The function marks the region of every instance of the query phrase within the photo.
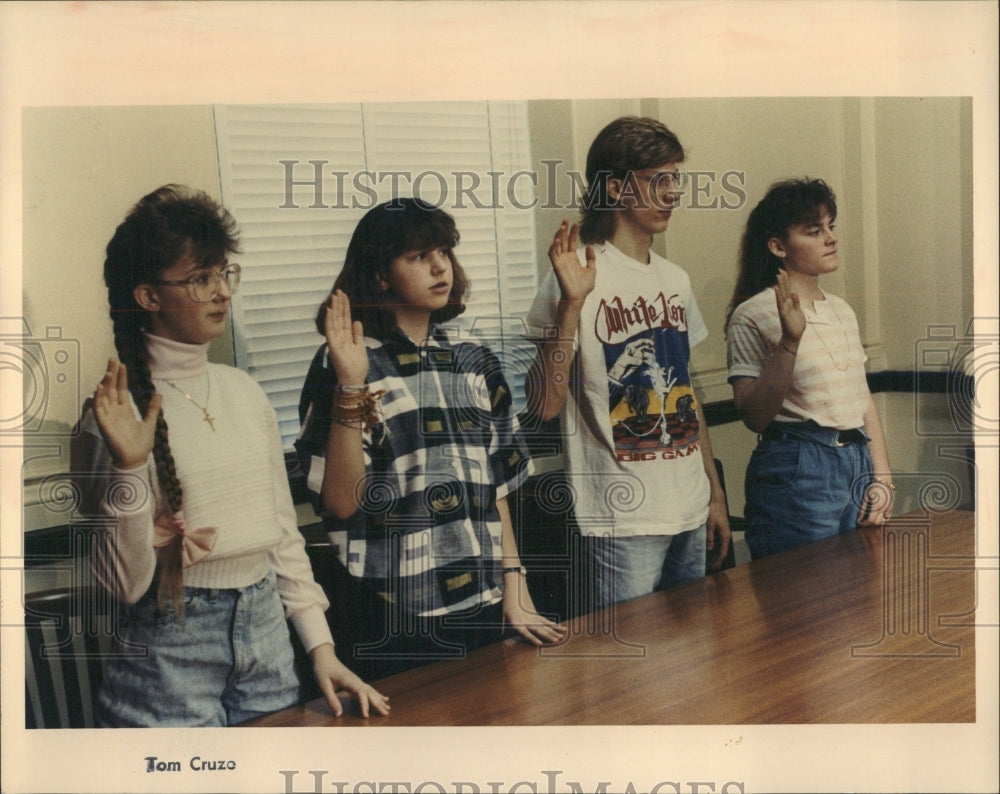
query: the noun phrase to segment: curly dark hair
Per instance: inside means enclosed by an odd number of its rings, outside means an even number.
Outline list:
[[[836,198],[832,189],[822,180],[806,178],[780,181],[771,185],[766,194],[749,215],[740,248],[737,280],[733,295],[726,312],[725,327],[727,331],[734,311],[740,304],[759,292],[776,284],[778,271],[782,266],[782,261],[770,251],[769,242],[773,237],[786,241],[788,231],[792,226],[816,222],[825,210],[833,221],[837,214]]]

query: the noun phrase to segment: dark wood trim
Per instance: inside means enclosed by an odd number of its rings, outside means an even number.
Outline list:
[[[65,524],[51,527],[29,531],[25,533],[24,544],[24,567],[28,568],[70,560],[74,558],[74,547],[73,538],[75,533],[73,525]]]
[[[962,400],[970,398],[974,391],[974,377],[961,372],[951,371],[944,372],[936,371],[898,371],[888,370],[875,373],[870,373],[867,378],[870,390],[874,393],[940,393],[952,395],[955,399]]]
[[[741,421],[732,399],[702,404],[702,409],[707,423],[709,427],[732,423]]]

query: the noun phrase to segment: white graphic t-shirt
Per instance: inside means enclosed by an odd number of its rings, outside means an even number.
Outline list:
[[[681,268],[650,251],[650,265],[643,265],[620,252],[608,242],[597,246],[597,284],[582,308],[568,399],[560,419],[566,470],[574,490],[576,518],[584,534],[594,535],[614,532],[617,536],[675,534],[701,526],[707,516],[710,491],[699,444],[700,429],[689,367],[690,348],[708,336],[686,274]],[[540,339],[554,323],[559,295],[558,282],[550,270],[528,315],[528,327]]]

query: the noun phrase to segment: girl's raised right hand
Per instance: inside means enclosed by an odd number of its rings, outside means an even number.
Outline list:
[[[777,307],[782,330],[783,338],[797,346],[806,328],[806,319],[800,304],[798,293],[792,292],[787,273],[784,269],[779,269],[777,275],[777,283],[774,288],[776,296]]]
[[[324,331],[328,347],[328,354],[337,376],[337,382],[344,386],[358,386],[364,384],[369,370],[369,361],[361,322],[357,321],[352,322],[349,297],[339,288],[330,297],[324,319]]]
[[[548,255],[560,285],[562,300],[582,302],[594,288],[596,281],[596,254],[592,246],[588,245],[585,250],[586,264],[581,264],[577,251],[579,224],[569,225],[567,220],[563,220],[548,251]]]
[[[99,428],[111,454],[115,467],[125,470],[135,468],[145,463],[154,445],[156,426],[162,399],[159,394],[154,394],[150,401],[145,417],[141,420],[136,419],[129,392],[126,366],[111,358],[108,362],[108,367],[102,381],[98,384],[93,397],[93,409]]]

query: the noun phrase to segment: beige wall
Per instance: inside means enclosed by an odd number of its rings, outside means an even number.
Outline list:
[[[972,254],[972,212],[971,101],[958,99],[880,99],[875,130],[876,157],[879,166],[877,183],[879,290],[884,299],[885,324],[893,330],[884,339],[892,366],[900,369],[917,367],[915,343],[926,338],[928,324],[952,325],[960,336],[973,315]]]
[[[874,369],[910,370],[928,325],[951,325],[961,334],[972,315],[971,100],[956,98],[744,98],[738,99],[554,100],[529,103],[533,155],[540,175],[537,220],[539,269],[547,268],[545,252],[560,218],[574,213],[545,201],[555,194],[558,206],[569,194],[566,170],[583,171],[587,147],[599,128],[620,114],[635,113],[660,117],[677,133],[688,152],[687,170],[744,174],[745,203],[727,209],[739,196],[710,181],[674,219],[657,249],[689,270],[711,337],[694,351],[698,387],[705,401],[728,399],[722,321],[733,283],[736,253],[746,215],[772,181],[789,176],[811,175],[829,180],[840,200],[841,270],[823,282],[827,289],[845,296],[857,310]],[[220,193],[211,106],[177,107],[37,108],[24,111],[24,313],[36,338],[49,326],[61,326],[63,338],[79,340],[80,391],[55,392],[45,414],[49,431],[65,432],[78,417],[79,401],[98,379],[113,348],[101,271],[104,245],[128,208],[144,193],[170,180]],[[894,466],[907,473],[933,470],[942,458],[937,440],[927,441],[915,428],[914,410],[926,410],[932,401],[895,396],[881,399]],[[716,451],[725,464],[733,512],[742,512],[742,471],[755,439],[738,424],[712,430]],[[57,451],[28,461],[24,474],[29,480],[60,469],[66,457],[56,435]],[[60,519],[29,511],[27,529]],[[215,360],[232,360],[228,338],[212,350]],[[558,160],[554,193],[543,160]],[[911,504],[915,489],[902,495]]]
[[[80,339],[80,373],[84,384],[95,384],[113,347],[102,269],[105,247],[116,226],[138,198],[166,182],[175,182],[199,188],[218,198],[219,180],[211,106],[151,108],[38,108],[25,110],[23,129],[24,148],[23,311],[33,330],[54,324],[61,325],[64,337]],[[79,405],[54,405],[52,419],[71,423]]]

